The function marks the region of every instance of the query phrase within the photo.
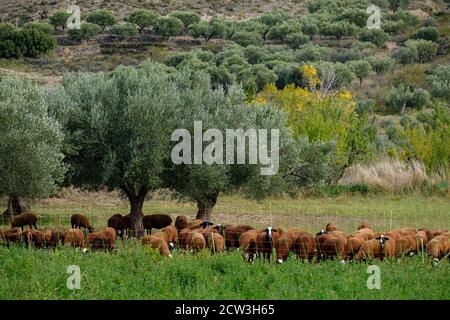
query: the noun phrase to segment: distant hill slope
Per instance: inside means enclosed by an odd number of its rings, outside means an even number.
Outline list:
[[[50,15],[55,11],[67,8],[72,2],[80,6],[82,14],[97,9],[107,9],[113,11],[119,18],[123,18],[129,12],[137,8],[153,9],[161,14],[167,14],[175,10],[192,10],[207,18],[214,16],[220,16],[238,19],[259,15],[271,10],[273,6],[284,10],[294,15],[300,14],[306,12],[307,0],[127,0],[123,1],[113,0],[81,0],[77,1],[37,0],[1,0],[0,21],[18,24],[32,20],[44,19]]]

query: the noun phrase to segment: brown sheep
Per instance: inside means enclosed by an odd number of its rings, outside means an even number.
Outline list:
[[[67,246],[81,247],[83,244],[84,237],[83,232],[79,229],[75,229],[71,228],[66,231],[64,237],[64,245]]]
[[[193,231],[189,236],[188,239],[188,248],[193,250],[195,252],[201,251],[201,250],[205,249],[206,245],[206,242],[202,234],[198,232]]]
[[[449,231],[445,230],[446,229],[435,229],[433,230],[429,230],[425,233],[427,233],[427,237],[429,241],[433,239],[433,238]]]
[[[115,214],[108,219],[107,226],[112,228],[115,229],[116,232],[118,236],[120,236],[123,240],[123,238],[126,228],[124,220],[124,217],[120,214]]]
[[[426,248],[426,244],[428,243],[428,239],[427,235],[425,231],[418,231],[416,235],[415,234],[415,238],[417,246],[417,251],[420,252],[424,252]]]
[[[38,230],[28,229],[22,233],[22,239],[26,247],[33,246],[37,248],[41,248],[44,246],[45,242],[44,233]]]
[[[369,258],[378,258],[383,260],[387,257],[394,257],[396,254],[396,243],[395,239],[389,237],[382,234],[381,236],[371,240],[365,241],[355,258],[358,261],[363,260]]]
[[[325,230],[329,232],[332,231],[337,231],[341,229],[338,229],[334,223],[328,223],[325,228]]]
[[[280,264],[287,260],[290,251],[293,251],[294,247],[294,238],[291,233],[287,232],[284,232],[274,243],[274,245],[276,253],[276,262]]]
[[[3,233],[2,237],[8,246],[10,243],[14,243],[20,241],[21,237],[21,233],[20,229],[16,228],[12,229],[5,230],[1,233]]]
[[[89,232],[93,232],[95,230],[94,229],[91,225],[89,219],[85,216],[81,214],[73,214],[71,217],[71,226],[73,229],[80,228],[78,229],[84,228],[86,231],[86,228]]]
[[[208,238],[208,246],[211,250],[212,253],[218,253],[224,251],[224,238],[218,232],[214,232],[210,234]]]
[[[99,250],[103,249],[106,250],[110,250],[114,249],[115,245],[116,235],[115,229],[108,227],[106,228],[89,234],[88,237],[88,241],[90,245],[93,250]]]
[[[179,215],[181,216],[177,216],[175,222],[175,226],[178,231],[180,231],[188,226],[188,221],[186,216],[185,216]]]
[[[167,234],[169,239],[169,246],[172,248],[174,248],[178,241],[178,231],[176,227],[172,226],[170,226],[163,228],[161,231]]]
[[[316,247],[318,252],[319,258],[322,259],[338,257],[341,259],[341,262],[345,262],[346,256],[346,250],[347,238],[340,233],[341,232],[337,233],[336,231],[331,232],[327,232],[323,230],[317,234],[315,238]]]
[[[13,219],[11,226],[13,228],[19,227],[23,232],[23,227],[27,225],[31,228],[33,228],[37,229],[36,223],[37,221],[37,216],[32,213],[22,213],[22,214],[15,216]]]
[[[47,247],[56,247],[58,244],[63,243],[64,243],[64,232],[60,230],[55,230],[49,229],[45,231],[44,234],[45,243]]]
[[[256,257],[257,250],[256,245],[256,240],[259,233],[257,230],[248,230],[240,235],[239,241],[240,243],[240,248],[241,248],[244,255],[244,259],[248,262],[252,263]]]
[[[408,235],[406,236],[402,236],[400,239],[396,240],[396,256],[402,256],[408,254],[412,255],[417,252],[417,244],[415,236]]]
[[[203,223],[204,223],[204,221],[200,219],[196,219],[196,220],[188,222],[187,228],[191,230],[193,230],[201,228]]]
[[[358,227],[357,230],[366,229],[372,229],[371,225],[370,224],[366,222],[362,222]]]
[[[167,256],[171,258],[172,258],[172,254],[171,254],[168,246],[166,241],[163,239],[159,237],[157,237],[153,235],[147,235],[142,238],[142,244],[145,246],[150,246],[150,247],[155,249],[159,249],[160,255],[163,256]]]
[[[348,236],[347,235],[346,254],[347,258],[353,258],[359,251],[361,247],[364,242],[375,238],[375,232],[369,228],[367,227],[363,227],[365,228],[358,228],[358,230],[352,234]]]
[[[301,232],[294,241],[294,252],[296,253],[297,257],[297,258],[302,260],[307,259],[311,262],[312,260],[316,254],[316,246],[315,241],[313,235],[307,232]]]
[[[206,243],[208,243],[209,239],[213,233],[218,234],[219,234],[217,230],[211,227],[206,227],[208,228],[204,228],[193,230],[196,232],[198,232],[202,234],[204,238]]]
[[[282,229],[275,229],[269,226],[268,228],[258,233],[256,241],[257,249],[258,256],[263,258],[264,260],[268,260],[270,263],[270,260],[273,248],[273,245],[284,232]]]
[[[178,235],[178,243],[179,247],[185,250],[187,250],[189,246],[189,242],[188,241],[192,232],[190,229],[186,228],[185,228],[181,230]]]
[[[433,262],[436,263],[441,259],[443,258],[449,253],[450,249],[450,238],[447,236],[442,234],[437,236],[436,236],[427,243],[426,248],[428,254],[433,258]]]
[[[239,242],[240,237],[243,233],[254,229],[253,227],[246,225],[237,225],[239,226],[225,228],[224,232],[225,244],[225,245],[227,249],[228,250],[232,248],[239,248],[240,246],[240,240]]]
[[[157,229],[161,229],[168,226],[172,223],[172,220],[170,216],[166,214],[154,214],[152,215],[145,215],[143,218],[143,225],[144,229],[148,232],[146,233],[150,235],[153,228]]]

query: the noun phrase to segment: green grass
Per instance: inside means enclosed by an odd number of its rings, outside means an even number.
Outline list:
[[[291,258],[283,266],[257,262],[252,265],[245,264],[239,252],[227,252],[212,256],[207,252],[194,255],[175,251],[173,259],[163,258],[157,253],[144,249],[138,241],[128,240],[124,242],[118,241],[116,250],[112,253],[90,252],[86,255],[71,248],[59,248],[55,251],[26,249],[19,246],[0,247],[0,299],[448,299],[450,295],[450,266],[448,261],[442,261],[438,267],[432,267],[430,258],[421,256],[386,262],[374,261],[381,269],[381,290],[369,290],[366,286],[368,264],[351,262],[345,265],[331,260],[317,264],[302,263]],[[270,224],[277,227],[299,227],[314,232],[324,227],[327,222],[334,222],[347,232],[354,231],[360,221],[367,221],[380,231],[398,227],[437,227],[450,229],[450,200],[444,197],[424,197],[411,195],[397,196],[341,196],[326,198],[293,198],[269,199],[262,202],[251,201],[236,195],[220,196],[212,218],[217,222],[238,224],[245,223],[259,228]],[[59,226],[64,229],[69,227],[70,215],[78,212],[88,215],[96,228],[105,228],[108,217],[115,213],[128,213],[128,205],[114,193],[84,193],[74,190],[65,190],[59,197],[32,203],[32,210],[39,216],[38,225],[40,229]],[[167,195],[159,193],[145,203],[144,213],[169,213],[174,218],[181,213],[193,219],[197,210],[192,203],[174,201]],[[82,275],[81,290],[69,290],[66,286],[68,265],[79,265]]]
[[[404,258],[400,263],[393,261],[387,262],[373,261],[381,269],[381,289],[368,289],[366,284],[369,276],[366,269],[370,264],[352,262],[342,265],[336,261],[326,261],[319,264],[301,263],[292,258],[284,264],[280,265],[257,262],[251,265],[245,263],[238,252],[227,253],[211,256],[208,251],[194,255],[176,252],[173,259],[163,258],[153,251],[142,248],[139,244],[130,243],[112,253],[95,252],[85,255],[70,248],[61,248],[56,251],[36,250],[29,250],[18,247],[0,248],[0,271],[0,299],[448,299],[450,292],[449,262],[444,261],[437,267],[432,267],[428,258],[419,256],[412,258]],[[69,265],[79,265],[81,272],[81,290],[69,290],[66,285],[68,275],[66,271]]]

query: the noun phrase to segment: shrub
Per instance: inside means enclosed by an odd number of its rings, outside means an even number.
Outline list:
[[[155,30],[156,34],[157,34],[164,37],[172,37],[180,35],[183,29],[183,22],[179,19],[175,17],[161,17],[156,20],[155,26]]]
[[[348,8],[350,9],[344,9],[342,13],[337,16],[337,19],[341,21],[343,20],[353,24],[363,29],[366,25],[368,17],[369,19],[369,14],[365,11],[367,10],[356,9],[352,9]]]
[[[412,64],[417,62],[419,58],[418,57],[417,47],[401,47],[397,49],[393,53],[392,57],[399,63],[404,65],[408,64]]]
[[[435,97],[445,99],[450,102],[450,65],[440,65],[433,71],[431,75],[428,76],[427,80],[431,88],[431,92]]]
[[[297,33],[292,33],[286,36],[285,42],[288,46],[290,48],[294,49],[298,49],[300,46],[305,44],[309,42],[309,37],[300,32]]]
[[[80,29],[70,29],[68,32],[68,37],[73,40],[78,41],[88,40],[100,34],[101,30],[100,26],[90,23],[82,23],[80,27]]]
[[[411,1],[412,0],[387,0],[389,5],[389,8],[395,12],[399,9],[402,8],[407,8],[409,5]]]
[[[90,13],[89,13],[86,19],[86,23],[87,22],[99,25],[103,31],[108,27],[112,26],[117,23],[116,22],[117,20],[113,13],[113,12],[105,10],[96,10]]]
[[[14,33],[13,33],[10,40],[15,45],[14,56],[38,57],[41,53],[46,53],[56,47],[56,40],[53,36],[43,32],[37,29],[22,29]]]
[[[256,64],[251,67],[252,72],[255,78],[256,83],[258,90],[262,90],[267,84],[275,83],[278,79],[277,75],[274,71],[270,70],[266,67],[265,66],[260,64]]]
[[[129,22],[128,22],[117,24],[111,27],[111,34],[121,36],[134,36],[138,34],[139,27],[138,26],[134,24]]]
[[[295,52],[295,60],[298,62],[310,62],[324,60],[324,61],[329,59],[330,53],[329,55],[330,51],[329,48],[318,46],[320,45],[311,44],[307,44],[302,46]]]
[[[321,61],[313,65],[317,68],[319,78],[321,82],[322,87],[328,87],[331,89],[341,88],[350,85],[355,78],[355,74],[353,72],[348,66],[339,62],[336,63]]]
[[[246,32],[242,31],[234,34],[231,38],[231,40],[235,41],[235,42],[244,47],[251,45],[257,46],[261,46],[262,44],[262,37],[256,32]]]
[[[390,70],[394,65],[394,61],[390,58],[385,58],[373,56],[366,58],[366,61],[368,61],[372,68],[377,74],[381,74],[386,72]]]
[[[340,39],[344,36],[353,36],[357,34],[358,28],[355,24],[345,21],[339,21],[337,22],[332,23],[328,24],[325,24],[321,31],[321,34],[327,36],[333,36],[337,38],[335,39]]]
[[[407,48],[416,49],[417,51],[418,60],[421,64],[422,63],[429,61],[434,57],[437,52],[438,46],[437,44],[431,41],[425,40],[408,40],[405,44]]]
[[[190,11],[175,11],[170,14],[171,17],[179,18],[178,19],[182,21],[185,29],[187,32],[187,28],[192,24],[200,22],[200,17],[197,13]]]
[[[57,11],[49,18],[50,24],[52,24],[56,30],[58,28],[64,31],[66,29],[67,25],[67,21],[71,15],[71,14],[65,11]]]
[[[24,24],[23,28],[32,29],[36,29],[44,33],[50,34],[50,35],[54,34],[55,30],[54,26],[52,24],[46,23],[33,22],[29,22],[29,23]]]
[[[156,20],[159,16],[159,14],[153,11],[149,10],[141,9],[137,9],[130,13],[128,17],[127,16],[127,21],[134,24],[138,26],[141,34],[144,32],[145,28],[147,28],[154,25],[156,21]]]
[[[421,109],[430,105],[430,97],[429,93],[425,90],[421,88],[412,88],[401,84],[391,88],[387,93],[385,97],[385,103],[388,111],[396,113],[399,112],[402,114],[405,112],[406,108]]]
[[[359,115],[371,113],[373,112],[375,104],[375,101],[372,99],[369,99],[365,100],[358,100],[357,102],[356,111]]]
[[[315,35],[319,34],[319,29],[318,25],[311,19],[307,17],[309,16],[304,16],[300,19],[301,31],[301,32],[305,34],[310,36],[311,38]]]
[[[383,30],[373,29],[363,29],[359,34],[359,40],[373,43],[374,44],[379,47],[383,46],[386,41],[387,41],[389,37]]]
[[[437,42],[439,38],[439,34],[438,30],[434,27],[425,27],[427,28],[423,28],[417,31],[412,35],[412,39],[420,39],[427,40],[435,42]]]
[[[290,21],[288,22],[284,22],[280,24],[275,25],[269,29],[268,33],[268,37],[271,39],[280,39],[284,42],[286,41],[286,37],[291,34],[294,33],[300,33],[301,31],[301,25],[298,23],[294,21]]]

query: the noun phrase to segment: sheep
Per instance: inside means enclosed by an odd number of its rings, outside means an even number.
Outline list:
[[[2,231],[2,238],[8,246],[11,242],[12,243],[20,241],[21,237],[21,233],[20,229],[16,228],[12,229],[10,229]]]
[[[334,223],[328,223],[326,226],[325,230],[329,232],[330,231],[335,231],[339,230]]]
[[[192,232],[190,229],[186,228],[185,228],[181,230],[178,235],[178,244],[180,248],[187,250],[189,246],[189,242],[188,241]]]
[[[72,228],[66,231],[64,237],[64,245],[67,246],[81,247],[83,243],[84,237],[83,233],[80,229],[76,229]]]
[[[97,250],[101,249],[110,250],[114,249],[115,244],[116,234],[115,230],[112,228],[108,227],[106,228],[89,234],[88,237],[88,241],[90,245],[93,250]]]
[[[177,216],[175,222],[175,226],[178,231],[178,232],[187,227],[188,225],[188,221],[186,216]]]
[[[37,220],[37,216],[32,213],[23,213],[14,217],[12,222],[11,225],[12,228],[20,227],[23,232],[23,227],[27,225],[31,228],[33,228],[37,229],[37,225],[36,224]]]
[[[164,228],[161,231],[167,234],[169,239],[169,245],[172,249],[177,244],[178,240],[178,232],[176,227],[172,226],[168,226]]]
[[[224,238],[218,232],[214,232],[210,234],[210,235],[207,242],[208,246],[211,250],[212,253],[218,253],[224,251]]]
[[[195,229],[197,230],[193,230],[202,234],[204,238],[206,243],[208,243],[209,239],[213,233],[218,234],[219,234],[217,230],[211,227],[207,227],[209,228]]]
[[[427,243],[426,248],[427,253],[433,258],[433,263],[436,264],[439,260],[443,258],[449,253],[450,249],[450,238],[447,236],[442,234],[437,236],[436,236]]]
[[[189,222],[188,223],[187,228],[191,230],[194,230],[202,227],[202,225],[204,222],[204,221],[200,219],[196,219],[196,220]]]
[[[347,258],[353,258],[359,251],[361,247],[364,242],[375,238],[375,232],[368,227],[367,226],[367,225],[362,228],[360,228],[364,225],[361,225],[356,232],[348,236],[347,235],[346,254]]]
[[[155,249],[159,249],[160,255],[163,256],[167,256],[171,258],[172,258],[172,254],[171,254],[168,246],[166,241],[163,239],[159,237],[157,237],[153,235],[147,235],[143,237],[141,241],[144,246],[148,246]]]
[[[287,260],[290,251],[294,251],[294,240],[300,235],[302,231],[298,228],[290,228],[279,237],[274,243],[276,254],[277,263],[282,263]]]
[[[427,233],[424,231],[418,231],[415,236],[415,238],[417,246],[417,251],[424,252],[426,247],[427,242],[428,244],[428,240]]]
[[[89,219],[85,216],[81,214],[73,214],[71,217],[71,226],[73,229],[80,228],[78,229],[84,228],[85,230],[87,229],[90,233],[94,231],[94,229],[91,225]]]
[[[296,253],[297,257],[297,258],[302,260],[307,259],[312,262],[312,260],[316,254],[316,246],[313,235],[307,232],[301,232],[294,240],[294,252]]]
[[[47,247],[56,247],[60,242],[64,243],[64,236],[65,238],[64,232],[60,230],[55,230],[49,229],[45,231],[44,234],[45,243]]]
[[[241,234],[239,239],[240,247],[241,248],[244,255],[244,259],[248,262],[252,263],[254,260],[256,256],[257,251],[256,248],[256,240],[259,233],[257,230],[249,230]]]
[[[395,241],[396,245],[396,256],[402,256],[407,254],[411,254],[417,253],[417,244],[416,239],[414,234],[414,236],[406,235],[408,236],[403,236],[399,239]]]
[[[280,229],[275,229],[271,227],[269,227],[264,230],[260,232],[259,233],[256,240],[257,250],[258,256],[262,257],[265,261],[267,259],[270,263],[270,260],[272,252],[273,245],[278,239],[284,231]]]
[[[115,214],[108,219],[107,226],[112,228],[116,230],[117,235],[119,235],[123,240],[124,233],[126,228],[124,220],[124,217],[120,214]]]
[[[319,256],[320,259],[324,259],[328,258],[339,257],[341,258],[341,262],[345,262],[346,257],[346,253],[347,237],[343,236],[341,232],[334,231],[330,232],[323,230],[317,234],[315,238],[315,241]]]
[[[254,230],[254,228],[250,226],[246,225],[237,225],[239,226],[225,228],[224,232],[225,244],[225,245],[227,249],[228,250],[232,248],[239,248],[240,246],[240,236],[244,233],[250,230]]]
[[[189,236],[188,239],[188,248],[193,250],[195,252],[201,251],[201,250],[205,249],[206,245],[206,242],[202,234],[198,232],[193,231]]]
[[[443,233],[449,232],[447,230],[443,229],[435,229],[433,230],[429,230],[425,233],[427,233],[427,237],[429,241],[433,239],[435,237],[442,234]]]
[[[143,218],[143,226],[144,228],[147,232],[147,234],[151,234],[152,228],[161,229],[168,226],[172,223],[172,220],[170,216],[166,214],[154,214],[152,215],[145,215]]]
[[[370,224],[366,222],[362,222],[358,227],[357,230],[366,229],[372,229],[371,225]]]
[[[38,230],[29,229],[22,233],[22,240],[26,247],[33,246],[37,248],[42,248],[44,245],[45,241],[44,237],[44,233]]]
[[[381,235],[381,236],[364,242],[355,258],[358,261],[369,258],[378,258],[383,260],[387,257],[394,257],[396,254],[396,240],[385,235]]]
[[[159,238],[166,242],[166,243],[170,250],[171,249],[172,249],[174,245],[175,244],[171,243],[169,235],[165,232],[160,231],[153,234],[154,237]]]

